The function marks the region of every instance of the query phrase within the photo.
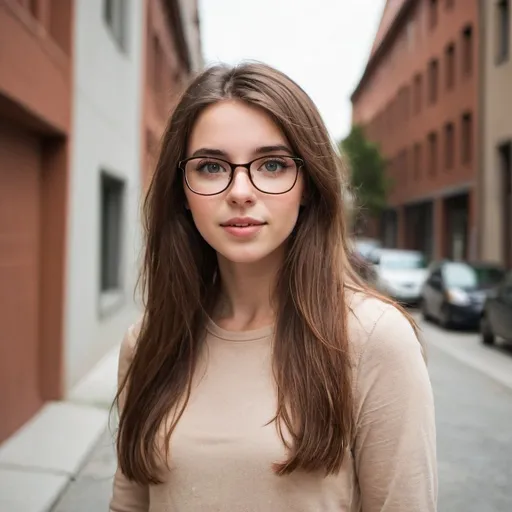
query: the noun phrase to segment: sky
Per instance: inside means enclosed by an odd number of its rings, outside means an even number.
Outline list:
[[[288,75],[302,86],[317,105],[331,135],[337,141],[349,133],[351,122],[351,110],[350,97],[364,70],[386,0],[199,0],[202,44],[206,65],[221,61],[233,65],[245,59],[262,61],[277,68]]]

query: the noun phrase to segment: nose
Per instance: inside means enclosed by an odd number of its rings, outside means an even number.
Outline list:
[[[252,184],[248,175],[248,171],[242,168],[239,168],[234,170],[233,180],[228,190],[227,199],[232,205],[245,206],[253,204],[255,202],[256,198],[255,194],[256,190]]]

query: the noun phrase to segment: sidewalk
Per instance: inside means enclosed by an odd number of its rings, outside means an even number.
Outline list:
[[[79,472],[85,470],[84,464],[108,426],[109,411],[117,385],[118,346],[104,357],[91,373],[71,392],[68,401],[47,403],[42,410],[15,434],[0,446],[0,512],[50,512],[70,482],[75,479]]]
[[[428,341],[428,345],[431,345],[441,350],[457,360],[487,376],[508,389],[512,389],[512,349],[509,343],[498,342],[496,346],[486,346],[481,343],[479,333],[455,331],[447,331],[432,323],[422,321],[420,314],[414,313],[414,317],[418,322],[424,335]]]

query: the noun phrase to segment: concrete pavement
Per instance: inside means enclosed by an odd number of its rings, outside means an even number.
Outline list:
[[[494,379],[461,362],[434,345],[430,353],[430,373],[435,395],[437,425],[439,476],[439,512],[512,512],[512,406],[512,390],[501,384]]]
[[[117,376],[117,365],[119,346],[109,353],[105,357],[88,376],[73,389],[67,401],[47,403],[41,411],[9,439],[0,446],[0,512],[48,512],[78,473],[82,474],[85,469],[90,467],[89,463],[82,469],[106,428],[109,416],[109,408],[115,393]],[[83,510],[103,510],[94,507]]]

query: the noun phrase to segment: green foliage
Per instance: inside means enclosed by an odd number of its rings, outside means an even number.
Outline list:
[[[350,168],[350,183],[356,199],[357,206],[364,209],[373,215],[379,215],[386,207],[386,199],[390,184],[385,173],[386,164],[380,153],[378,146],[366,138],[362,127],[355,125],[348,136],[340,142],[340,150]]]

